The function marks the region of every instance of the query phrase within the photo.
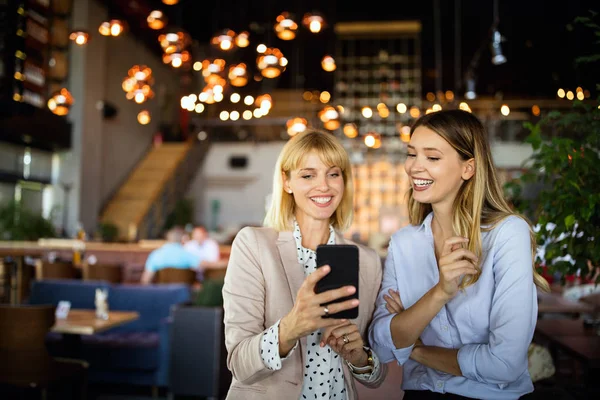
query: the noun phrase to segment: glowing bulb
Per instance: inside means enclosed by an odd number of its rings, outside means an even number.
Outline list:
[[[502,115],[507,116],[510,114],[510,108],[505,104],[501,106],[501,110]]]
[[[240,101],[241,97],[238,93],[232,93],[230,97],[230,101],[233,103],[238,103]]]
[[[247,105],[252,105],[254,102],[254,98],[252,96],[248,95],[244,98],[244,103]]]
[[[146,110],[142,110],[142,111],[138,113],[137,118],[138,122],[142,125],[146,125],[151,121],[151,117],[149,112]]]
[[[229,119],[229,112],[224,110],[220,112],[219,118],[223,121],[227,121],[225,120]]]
[[[568,100],[572,100],[574,99],[574,95],[572,91],[568,91],[566,95],[566,96]]]
[[[318,21],[314,20],[310,22],[309,29],[311,32],[316,33],[320,32],[320,31],[322,27],[321,23]]]
[[[559,98],[563,98],[565,97],[565,93],[564,89],[560,88],[559,88],[557,92],[557,94]]]
[[[363,117],[367,118],[371,118],[373,114],[373,112],[371,108],[367,106],[362,108],[361,112],[363,116]]]
[[[396,107],[397,111],[402,114],[406,113],[407,109],[407,106],[403,103],[398,103]]]

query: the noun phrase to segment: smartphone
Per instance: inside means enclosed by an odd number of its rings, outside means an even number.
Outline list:
[[[358,299],[359,295],[359,254],[358,247],[354,245],[318,245],[316,252],[316,264],[318,268],[324,265],[330,265],[330,272],[317,283],[315,289],[315,293],[320,293],[345,286],[355,286],[356,292],[352,295],[338,299],[333,302],[322,304],[323,307],[336,302],[340,302],[352,299]],[[325,316],[323,318],[350,319],[358,318],[358,306],[354,308]]]

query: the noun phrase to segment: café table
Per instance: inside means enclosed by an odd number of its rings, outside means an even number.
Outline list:
[[[538,319],[535,330],[535,336],[540,339],[548,343],[548,347],[556,364],[558,362],[558,349],[581,363],[584,369],[584,380],[587,387],[599,387],[596,377],[600,371],[600,343],[599,326],[589,327],[585,325],[583,319],[549,319]]]
[[[567,314],[575,318],[579,317],[583,314],[592,314],[595,308],[591,305],[583,302],[578,302],[565,298],[561,295],[556,293],[546,293],[538,290],[538,317],[540,318],[548,314]]]
[[[57,318],[55,323],[51,330],[53,332],[62,334],[65,349],[70,356],[76,358],[81,352],[81,335],[93,335],[139,319],[139,313],[134,311],[108,311],[108,319],[104,320],[96,317],[95,310],[77,309],[71,309],[66,318]]]

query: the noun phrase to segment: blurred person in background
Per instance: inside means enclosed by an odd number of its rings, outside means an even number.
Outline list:
[[[141,284],[151,284],[153,279],[157,271],[168,267],[186,269],[198,269],[200,265],[201,261],[200,257],[184,249],[182,242],[185,232],[182,228],[175,227],[169,230],[166,235],[167,242],[159,248],[151,252],[146,261],[145,268],[141,278]]]

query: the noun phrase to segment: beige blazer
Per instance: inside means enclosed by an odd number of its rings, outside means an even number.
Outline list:
[[[223,289],[225,337],[228,354],[227,363],[234,377],[226,399],[298,399],[301,395],[306,338],[301,339],[298,347],[283,364],[281,370],[273,371],[266,368],[260,356],[260,339],[265,331],[292,310],[298,291],[305,278],[303,268],[298,262],[296,244],[292,232],[278,232],[270,228],[260,228],[246,227],[239,232],[233,243]],[[359,245],[359,317],[351,322],[356,323],[365,340],[382,280],[381,260],[374,250]],[[346,365],[342,362],[346,382],[348,382],[348,399],[357,399],[353,376]],[[378,387],[384,379],[386,370],[382,363],[381,374],[376,381],[364,385],[371,387]],[[341,236],[336,232],[336,244],[355,244]]]

